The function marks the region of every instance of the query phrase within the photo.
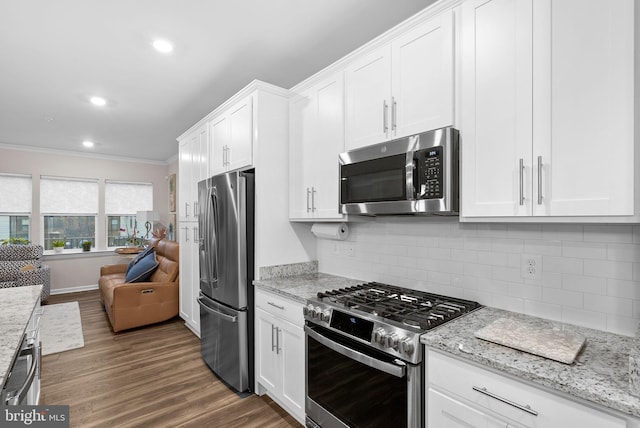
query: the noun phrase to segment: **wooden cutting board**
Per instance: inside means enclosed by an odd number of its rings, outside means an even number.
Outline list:
[[[480,329],[474,333],[475,337],[515,349],[561,362],[567,364],[572,364],[586,342],[586,337],[571,331],[558,329],[547,326],[542,326],[537,323],[504,318],[500,318]]]

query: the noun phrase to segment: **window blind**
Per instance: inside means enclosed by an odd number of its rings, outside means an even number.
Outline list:
[[[139,211],[151,211],[153,208],[153,185],[150,183],[142,183],[126,182],[107,180],[105,183],[105,214],[110,215],[124,215],[129,214],[134,215]]]
[[[98,200],[99,196],[98,179],[88,179],[64,177],[57,177],[41,176],[40,185],[40,201],[42,214],[91,214],[96,215],[99,209]]]
[[[31,175],[7,174],[0,174],[0,213],[13,213],[30,214],[32,209],[32,180]]]

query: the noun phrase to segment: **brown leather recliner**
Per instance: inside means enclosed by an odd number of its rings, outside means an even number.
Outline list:
[[[101,267],[99,285],[101,301],[107,313],[114,332],[168,320],[179,313],[179,244],[173,241],[161,240],[154,240],[149,243],[155,247],[156,259],[159,265],[152,275],[148,282],[125,283],[126,264],[108,265]]]

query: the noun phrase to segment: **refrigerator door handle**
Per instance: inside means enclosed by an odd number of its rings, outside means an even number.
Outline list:
[[[237,317],[228,315],[215,310],[207,305],[200,299],[198,299],[198,302],[201,307],[207,312],[213,315],[222,319],[230,322],[235,323],[237,322]]]
[[[209,188],[208,200],[211,202],[208,205],[208,209],[211,210],[207,215],[207,228],[208,232],[204,237],[210,237],[210,239],[205,238],[205,245],[211,246],[209,248],[205,248],[206,254],[212,256],[206,260],[208,278],[213,288],[217,288],[218,278],[218,233],[219,229],[218,224],[218,219],[219,215],[218,208],[218,204],[217,189],[213,186]],[[209,223],[213,220],[213,224]]]

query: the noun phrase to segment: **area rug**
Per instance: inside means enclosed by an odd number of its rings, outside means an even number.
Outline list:
[[[40,321],[40,336],[42,344],[42,356],[84,347],[84,341],[80,313],[78,301],[58,304],[43,305],[44,311]]]

